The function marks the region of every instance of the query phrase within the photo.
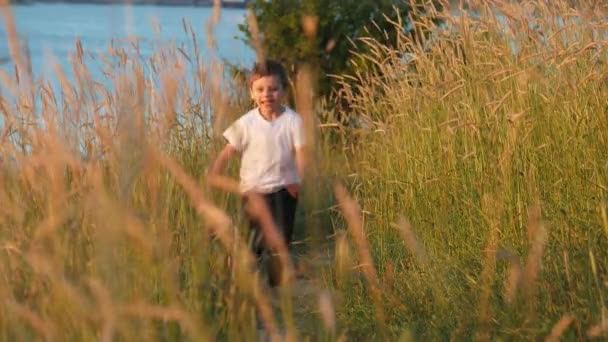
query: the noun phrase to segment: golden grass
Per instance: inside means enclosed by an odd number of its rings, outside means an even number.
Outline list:
[[[242,99],[229,99],[230,90],[222,88],[220,62],[202,60],[194,30],[184,22],[184,32],[195,41],[193,52],[172,46],[159,48],[145,66],[138,57],[138,43],[107,49],[104,70],[114,86],[107,88],[92,80],[83,60],[89,54],[78,41],[72,62],[76,77],[72,82],[57,65],[59,91],[30,73],[26,56],[18,43],[9,6],[1,6],[15,73],[1,73],[0,111],[3,116],[0,151],[0,302],[0,339],[5,340],[158,340],[235,340],[257,338],[256,315],[273,339],[414,338],[425,339],[577,339],[607,336],[606,311],[608,228],[606,211],[608,123],[606,112],[606,23],[603,8],[570,7],[564,2],[482,2],[469,4],[480,12],[478,19],[470,9],[457,17],[428,8],[443,20],[442,30],[427,17],[418,15],[413,29],[434,32],[420,40],[401,33],[396,50],[364,38],[372,52],[359,56],[359,74],[344,78],[344,88],[336,92],[352,106],[349,126],[332,120],[331,109],[317,105],[311,92],[314,66],[303,68],[294,85],[298,110],[302,113],[311,145],[303,212],[310,232],[327,234],[334,250],[331,263],[316,266],[305,275],[326,286],[313,295],[306,310],[294,307],[288,284],[277,306],[276,295],[265,288],[240,228],[236,182],[231,177],[207,179],[205,172],[218,146],[214,136],[242,110]],[[263,204],[253,199],[248,210],[261,218],[266,236],[274,243],[290,281],[296,281],[292,263]],[[303,23],[309,36],[316,34],[316,19],[307,17]],[[211,33],[220,13],[217,6],[206,32]],[[194,78],[187,77],[187,65],[194,65]],[[310,256],[318,252],[311,243]]]

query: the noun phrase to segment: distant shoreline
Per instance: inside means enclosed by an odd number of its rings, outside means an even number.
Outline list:
[[[24,5],[41,3],[43,4],[54,3],[77,4],[120,4],[143,5],[179,6],[206,7],[211,7],[215,4],[213,0],[18,0],[10,2],[13,4],[17,4]],[[220,2],[223,8],[245,8],[249,2],[249,0],[224,0]]]

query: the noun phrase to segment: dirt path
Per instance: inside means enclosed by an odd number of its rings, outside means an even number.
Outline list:
[[[301,255],[295,257],[296,267],[296,278],[292,284],[291,291],[293,310],[293,314],[296,327],[301,335],[312,335],[319,330],[319,305],[320,295],[330,293],[322,277],[326,274],[325,269],[332,266],[334,262],[333,253],[333,246],[324,246],[313,252],[310,251]]]

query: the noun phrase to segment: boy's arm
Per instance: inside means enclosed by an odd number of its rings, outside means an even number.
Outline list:
[[[215,160],[212,164],[209,170],[208,175],[208,180],[209,184],[215,187],[222,188],[225,182],[224,179],[223,174],[227,165],[229,160],[235,155],[237,151],[236,148],[229,144],[226,144]]]

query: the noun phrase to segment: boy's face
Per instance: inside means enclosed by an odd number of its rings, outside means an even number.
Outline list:
[[[278,77],[272,75],[270,76],[264,76],[256,78],[251,84],[250,92],[252,98],[263,113],[279,112],[281,108],[281,102],[283,95],[283,89]]]

